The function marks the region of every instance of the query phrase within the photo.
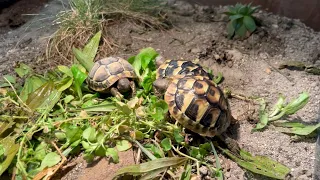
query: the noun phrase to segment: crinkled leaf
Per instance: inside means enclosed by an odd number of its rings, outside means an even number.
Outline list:
[[[266,110],[266,103],[264,99],[263,98],[259,98],[261,99],[258,99],[260,104],[259,113],[259,121],[255,128],[251,131],[255,131],[263,129],[267,124],[269,119],[268,118],[268,114]]]
[[[85,46],[82,51],[85,55],[88,62],[89,61],[93,62],[95,57],[96,56],[100,41],[102,32],[100,31],[98,31]]]
[[[51,152],[47,154],[44,158],[41,163],[41,166],[39,168],[40,171],[47,167],[51,167],[57,164],[61,161],[61,156],[59,155],[55,152]]]
[[[312,125],[307,125],[297,122],[284,122],[280,123],[274,123],[275,126],[286,127],[286,129],[280,129],[281,132],[293,134],[304,136],[310,135],[310,134],[314,132],[319,128],[320,128],[320,123]]]
[[[154,60],[158,54],[153,48],[149,47],[141,50],[140,50],[139,54],[134,57],[134,61],[132,56],[129,60],[129,61],[133,66],[136,73],[142,82],[143,79],[141,77],[141,71],[149,68],[152,72],[156,68]]]
[[[171,140],[168,138],[166,138],[162,140],[160,144],[161,144],[161,148],[162,147],[164,151],[168,151],[171,150],[172,146],[171,148],[172,144],[171,146]]]
[[[5,156],[5,160],[0,163],[0,176],[4,173],[9,166],[14,158],[19,149],[19,144],[15,144],[15,139],[13,137],[9,136],[7,136],[7,137],[1,140],[0,143],[3,147],[5,150],[4,154]]]
[[[283,108],[283,111],[286,113],[284,114],[290,115],[295,113],[299,110],[303,108],[308,102],[309,98],[309,94],[306,92],[302,92],[304,93],[301,93],[297,99],[295,99],[288,104],[288,105]]]
[[[86,74],[79,69],[76,65],[73,65],[71,68],[72,74],[73,72],[74,81],[74,85],[79,97],[82,98],[82,93],[81,86],[83,82],[84,82],[87,77],[87,74]]]
[[[145,69],[151,65],[148,64],[154,63],[153,61],[158,55],[158,53],[151,47],[146,48],[142,49],[136,57],[136,58],[141,59],[141,65],[143,69]],[[153,70],[155,69],[150,69]]]
[[[154,80],[155,82],[156,76],[155,72],[151,72],[149,73],[148,74],[148,75],[144,77],[142,82],[141,85],[146,93],[148,93],[152,90],[153,86],[153,84]]]
[[[115,148],[107,148],[106,153],[105,155],[108,156],[110,156],[116,164],[117,163],[119,162],[119,158],[118,153]]]
[[[32,72],[32,69],[27,65],[23,63],[20,63],[19,67],[14,69],[15,71],[19,76],[21,78],[28,74]]]
[[[130,59],[129,57],[127,61],[131,64],[133,64],[134,60],[135,62],[135,57],[137,56],[131,56]]]
[[[135,165],[133,165],[127,166],[122,168],[117,171],[115,177],[121,175],[125,174],[134,175],[138,175],[160,169],[167,167],[175,166],[180,165],[186,161],[187,159],[188,158],[180,157],[166,157],[164,158],[156,159],[151,161]]]
[[[73,77],[73,75],[70,69],[71,68],[66,67],[68,66],[61,65],[59,67],[58,65],[58,70],[62,72],[68,76],[71,77]]]
[[[79,62],[87,71],[87,72],[91,72],[90,71],[94,65],[94,63],[95,62],[91,61],[88,60],[86,55],[80,50],[74,47],[72,49],[74,54],[76,58]]]
[[[276,179],[285,179],[285,178],[290,171],[291,170],[287,167],[275,161],[263,156],[253,156],[249,153],[243,150],[240,151],[241,159],[232,154],[229,150],[225,149],[223,151],[234,161],[240,166],[252,172]]]
[[[247,29],[251,32],[255,31],[256,27],[256,26],[255,22],[253,18],[249,16],[244,16],[243,21],[244,24],[246,28]]]
[[[91,126],[89,127],[88,128],[84,130],[82,135],[84,139],[88,140],[90,142],[96,142],[96,130],[92,127]]]
[[[120,140],[116,142],[116,146],[117,150],[121,152],[121,151],[125,151],[131,148],[132,146],[132,145],[129,141],[125,140]]]

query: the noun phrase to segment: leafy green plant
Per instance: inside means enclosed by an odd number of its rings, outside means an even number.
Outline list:
[[[224,13],[229,16],[230,21],[227,26],[228,38],[232,38],[236,35],[240,37],[245,37],[248,32],[251,33],[255,31],[256,29],[256,21],[254,17],[253,16],[254,13],[258,10],[259,6],[255,7],[252,7],[251,4],[252,3],[245,5],[238,3],[234,6],[230,6],[228,12]]]
[[[302,92],[299,96],[298,98],[294,99],[288,103],[285,102],[285,98],[284,96],[280,94],[278,101],[274,104],[272,108],[270,114],[266,109],[266,102],[261,98],[257,100],[260,102],[259,118],[260,120],[256,126],[253,130],[254,131],[258,131],[264,129],[268,124],[272,124],[276,126],[277,127],[282,127],[277,129],[285,133],[292,134],[300,136],[306,136],[311,134],[317,130],[320,126],[320,122],[312,125],[307,125],[303,123],[299,122],[274,122],[281,120],[283,117],[294,114],[305,106],[308,102],[309,98],[309,94],[306,92]]]
[[[133,66],[136,73],[139,79],[139,86],[143,88],[145,93],[149,93],[152,89],[152,83],[155,81],[156,77],[156,71],[155,73],[156,67],[155,59],[158,55],[158,54],[153,48],[149,47],[141,50],[138,54],[138,55],[130,57],[128,60]]]

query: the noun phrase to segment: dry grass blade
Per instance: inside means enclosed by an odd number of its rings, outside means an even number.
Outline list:
[[[164,23],[166,20],[166,16],[159,14],[161,5],[159,0],[151,0],[146,2],[139,0],[108,0],[104,1],[100,0],[91,0],[87,1],[77,0],[70,0],[70,4],[71,10],[67,11],[62,11],[55,22],[60,25],[60,27],[49,41],[47,47],[45,58],[46,62],[40,62],[45,66],[52,65],[50,66],[63,65],[69,65],[73,63],[73,58],[72,47],[83,47],[95,33],[101,30],[102,34],[101,43],[96,58],[104,57],[116,53],[120,45],[117,39],[112,34],[109,29],[113,26],[123,22],[128,23],[132,23],[144,28],[159,29],[164,29],[169,27]]]

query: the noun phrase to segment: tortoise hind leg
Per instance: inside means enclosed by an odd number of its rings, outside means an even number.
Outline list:
[[[110,89],[110,93],[115,97],[120,100],[124,97],[123,96],[119,91],[117,88],[113,87]]]
[[[236,140],[235,140],[230,137],[225,133],[220,134],[222,135],[218,135],[218,138],[225,143],[225,144],[230,151],[236,155],[240,155],[240,149],[239,145]]]

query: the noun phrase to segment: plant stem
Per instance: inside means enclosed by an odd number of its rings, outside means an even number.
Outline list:
[[[285,115],[285,111],[280,111],[282,112],[277,115],[270,118],[269,117],[269,122],[279,120],[281,117]]]
[[[187,155],[181,152],[173,146],[172,147],[174,150],[175,151],[180,155],[188,158],[196,162],[197,163],[203,164],[204,165],[210,167],[208,164],[202,161],[200,161],[197,159]],[[211,168],[215,171],[217,171],[217,169],[215,168]]]

